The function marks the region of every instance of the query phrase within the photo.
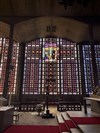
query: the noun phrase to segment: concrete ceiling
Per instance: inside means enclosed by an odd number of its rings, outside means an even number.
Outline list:
[[[81,4],[78,3],[77,0],[74,0],[74,2],[72,6],[67,6],[66,10],[63,5],[59,4],[58,0],[0,0],[0,36],[10,37],[9,36],[9,30],[10,24],[14,24],[14,39],[18,41],[19,42],[25,42],[29,41],[38,37],[42,37],[51,36],[66,38],[75,42],[80,42],[84,40],[90,40],[89,33],[89,24],[91,23],[93,26],[93,30],[94,38],[95,40],[99,40],[100,36],[100,25],[99,27],[100,21],[100,0],[90,0],[87,7],[85,7]],[[47,28],[47,26],[55,26],[55,32],[49,31],[48,33]]]
[[[58,1],[60,0],[0,0],[0,16],[26,16],[24,17],[29,16],[39,16],[37,17],[44,16],[85,16],[100,15],[100,11],[99,7],[100,3],[100,0],[85,0],[86,1],[91,1],[88,3],[88,7],[85,8],[83,5],[84,4],[78,4],[80,3],[76,1],[79,1],[77,0],[74,0],[73,5],[74,6],[67,6],[66,10]],[[83,0],[79,0],[80,1],[84,1]],[[71,1],[73,0],[69,0]]]
[[[23,42],[31,40],[34,38],[40,37],[53,36],[57,37],[66,38],[75,42],[81,41],[85,39],[88,40],[89,38],[89,36],[88,25],[83,23],[76,20],[69,19],[67,18],[68,19],[61,17],[38,17],[40,18],[36,18],[19,23],[15,25],[15,35],[14,33],[15,37],[18,33],[19,36],[16,37],[16,39],[21,41]],[[49,33],[47,30],[47,26],[51,25],[49,26],[54,26],[56,27],[55,32],[50,31]],[[27,37],[28,35],[28,39]]]

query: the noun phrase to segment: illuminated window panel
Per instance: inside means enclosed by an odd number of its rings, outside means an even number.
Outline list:
[[[58,43],[56,38],[43,38],[43,42],[42,57],[43,61],[42,68],[42,84],[43,82],[42,87],[42,94],[46,94],[47,89],[49,90],[49,94],[59,94],[59,75],[58,77],[59,73],[59,41]]]
[[[4,92],[3,91],[4,84],[5,78],[6,67],[8,55],[9,40],[9,39],[4,38],[0,38],[0,80],[1,78],[0,83],[0,93]],[[13,48],[12,58],[12,62],[11,64],[13,68],[11,68],[9,78],[9,84],[8,82],[9,88],[9,92],[13,93],[14,94],[15,94],[16,82],[17,73],[18,61],[19,46],[19,44],[15,42],[14,41]]]
[[[49,94],[51,95],[56,94],[56,95],[61,93],[62,94],[81,94],[81,78],[80,69],[79,52],[78,46],[76,46],[76,44],[71,42],[64,39],[54,38],[41,38],[34,41],[32,41],[26,44],[25,51],[24,71],[23,80],[23,94],[46,94],[47,88],[48,86]]]
[[[61,58],[61,75],[63,84],[62,82],[61,87],[61,93],[64,94],[81,94],[81,84],[80,80],[81,82],[80,76],[81,78],[80,69],[80,64],[78,56],[79,52],[77,47],[76,44],[66,40],[61,40],[62,42],[60,46],[61,51],[60,52],[61,56],[60,54]]]
[[[4,84],[5,78],[6,67],[7,61],[8,48],[9,44],[9,40],[4,38],[0,38],[0,93],[4,92],[3,91]]]
[[[11,72],[9,78],[10,83],[9,90],[9,94],[10,92],[14,94],[15,94],[16,84],[17,76],[18,62],[19,48],[19,44],[15,42],[14,42],[13,46],[12,59],[12,64],[11,62],[12,67],[10,71]]]
[[[41,82],[40,84],[41,72],[41,49],[40,40],[36,40],[26,44],[25,50],[25,54],[24,67],[23,83],[23,94],[40,94],[40,90],[41,86],[40,87]]]
[[[91,46],[89,45],[83,45],[83,55],[84,69],[85,80],[85,84],[86,94],[92,94],[93,89],[94,85],[93,74],[92,59],[91,50]]]
[[[100,47],[99,43],[96,45],[94,45],[95,51],[95,55],[97,68],[98,80],[98,84],[100,87]]]

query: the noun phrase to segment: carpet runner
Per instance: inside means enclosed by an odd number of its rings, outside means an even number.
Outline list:
[[[11,126],[2,133],[60,133],[59,128],[59,126],[46,126],[48,125],[45,126],[41,125],[43,126],[37,125],[13,125]]]
[[[66,123],[59,123],[59,128],[60,132],[68,132],[69,130],[65,124]]]
[[[74,123],[77,124],[100,124],[100,117],[71,117]]]
[[[69,129],[72,128],[77,128],[77,127],[73,122],[72,120],[65,120],[65,124],[67,125]]]

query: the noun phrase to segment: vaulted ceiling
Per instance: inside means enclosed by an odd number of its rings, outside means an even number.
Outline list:
[[[93,29],[93,34],[94,40],[99,40],[100,36],[100,0],[69,0],[73,2],[70,6],[68,3],[65,3],[65,5],[59,4],[59,1],[62,1],[60,0],[0,0],[0,36],[7,37],[9,36],[10,25],[13,24],[14,26],[14,39],[18,41],[19,42],[26,42],[35,38],[40,37],[53,36],[58,37],[67,38],[75,42],[80,42],[84,40],[90,40],[89,32],[89,25],[92,25]],[[48,25],[50,27],[55,27],[55,31],[50,30],[49,32],[47,29]],[[85,6],[83,2],[89,1],[88,2],[86,6]],[[63,0],[67,2],[68,2],[68,0]]]

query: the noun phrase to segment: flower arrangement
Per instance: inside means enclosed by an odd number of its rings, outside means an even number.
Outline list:
[[[39,116],[40,114],[41,113],[43,109],[43,105],[41,104],[37,104],[35,109],[38,113]]]

